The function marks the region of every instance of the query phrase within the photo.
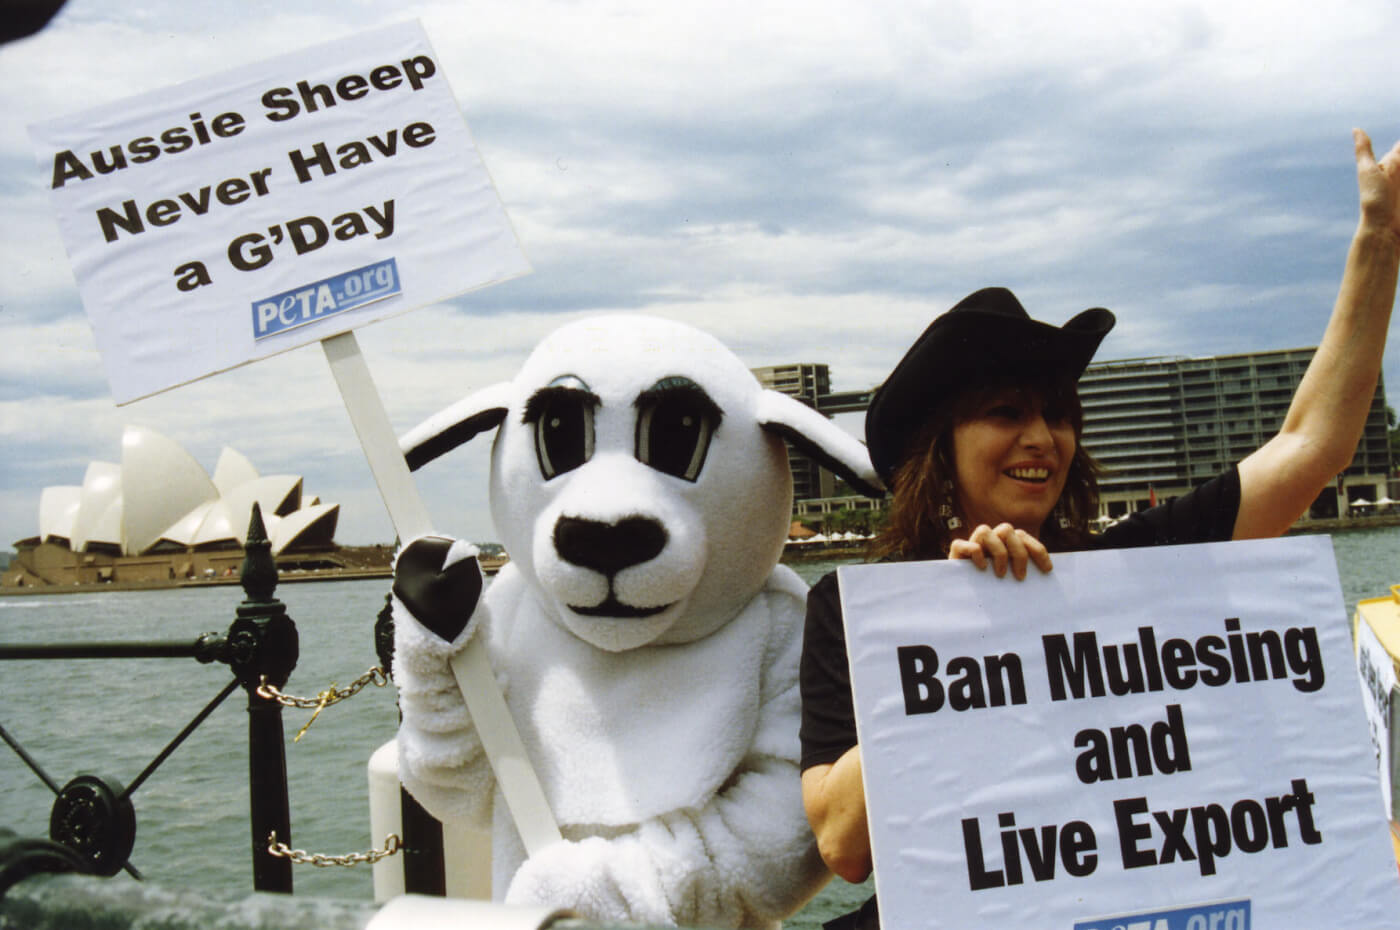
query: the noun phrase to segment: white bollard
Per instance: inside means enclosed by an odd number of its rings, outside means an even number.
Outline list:
[[[449,822],[443,824],[443,847],[446,893],[451,898],[491,900],[491,841],[489,831],[475,829],[465,824]],[[368,763],[370,826],[373,841],[380,844],[390,833],[402,837],[402,824],[396,741],[391,739],[373,753]],[[381,903],[405,894],[403,855],[399,854],[381,860],[373,865],[374,900]]]

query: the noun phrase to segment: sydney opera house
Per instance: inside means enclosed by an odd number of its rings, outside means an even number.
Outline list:
[[[340,506],[305,497],[300,475],[261,476],[245,456],[225,446],[211,475],[179,444],[149,429],[128,426],[122,440],[121,463],[91,462],[80,486],[50,486],[40,496],[38,535],[16,542],[17,556],[2,580],[6,587],[117,583],[145,584],[232,578],[238,573],[253,503],[258,503],[273,551],[281,568],[337,568],[334,538]]]

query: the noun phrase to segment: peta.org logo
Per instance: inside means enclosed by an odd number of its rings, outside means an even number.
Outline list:
[[[390,258],[253,302],[252,317],[254,339],[258,340],[401,293],[401,285],[395,259]]]
[[[1071,930],[1248,930],[1251,926],[1251,909],[1249,900],[1196,905],[1172,910],[1120,916],[1076,922]]]

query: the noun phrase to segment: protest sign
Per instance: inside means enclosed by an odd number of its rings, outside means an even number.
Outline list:
[[[115,399],[122,403],[527,272],[526,262],[438,61],[419,23],[390,26],[39,124],[29,128]]]
[[[1302,538],[1056,555],[1054,570],[1017,583],[958,561],[842,567],[840,574],[881,916],[886,927],[1057,927],[1076,930],[1284,927],[1394,927],[1400,896],[1330,539]]]
[[[421,25],[393,25],[33,126],[31,133],[114,397],[121,404],[319,340],[399,537],[407,541],[433,529],[352,331],[356,327],[528,272],[528,265]],[[559,832],[479,641],[461,652],[453,669],[522,840],[531,852],[559,841]],[[386,896],[404,890],[404,874],[378,863],[375,890]],[[405,840],[423,852],[431,841],[427,835]]]

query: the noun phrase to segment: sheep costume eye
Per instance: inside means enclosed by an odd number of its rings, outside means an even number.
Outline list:
[[[636,456],[639,461],[664,473],[693,482],[697,480],[703,466],[711,439],[722,418],[722,411],[699,385],[684,377],[669,377],[640,394],[637,400]]]
[[[532,396],[526,406],[523,422],[533,424],[536,454],[542,476],[548,480],[575,469],[591,459],[594,451],[594,411],[601,401],[580,378],[570,375],[558,378]]]
[[[681,375],[663,378],[638,396],[634,404],[636,412],[635,453],[637,460],[665,474],[693,482],[698,479],[713,435],[723,416],[719,407],[699,385]],[[530,397],[521,421],[533,426],[536,456],[542,476],[547,481],[578,468],[592,458],[595,444],[594,413],[601,401],[579,377],[568,375],[559,377]]]

